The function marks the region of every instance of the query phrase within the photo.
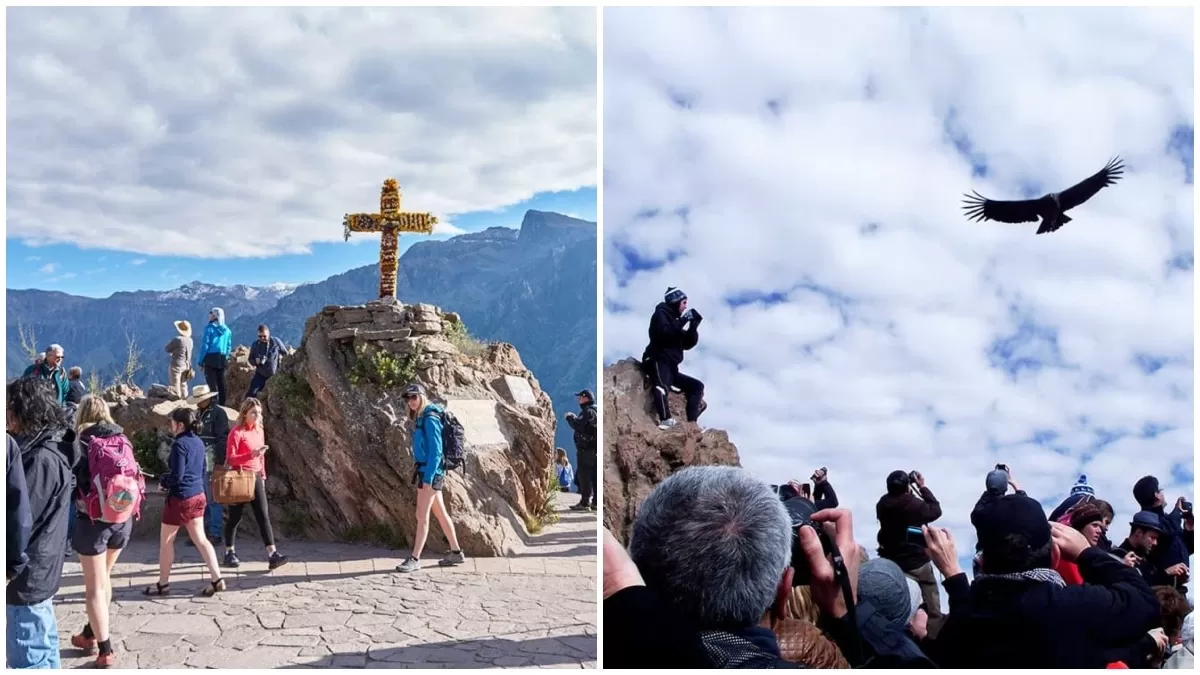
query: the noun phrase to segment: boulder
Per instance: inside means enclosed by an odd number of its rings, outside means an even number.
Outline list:
[[[175,397],[171,392],[168,385],[160,384],[152,384],[146,392],[146,398],[166,400],[174,399]]]
[[[680,468],[696,465],[717,465],[740,466],[738,451],[723,430],[701,430],[695,423],[681,423],[667,432],[659,429],[651,395],[636,359],[626,359],[604,369],[604,424],[603,495],[605,525],[622,544],[627,544],[631,526],[641,503],[654,487]],[[684,410],[685,401],[678,394],[671,394],[670,404],[673,410]]]
[[[322,539],[377,539],[401,549],[411,545],[415,530],[416,491],[410,425],[401,392],[410,381],[423,384],[435,402],[444,402],[464,425],[467,456],[465,471],[448,474],[443,492],[463,550],[471,556],[511,555],[522,551],[528,538],[526,522],[545,498],[554,449],[555,416],[549,399],[510,344],[490,345],[479,357],[466,356],[440,336],[442,313],[434,306],[375,303],[357,307],[330,307],[308,320],[300,348],[268,383],[265,398],[268,487],[273,515],[283,522],[287,533]],[[524,379],[533,393],[534,405],[513,405],[496,384],[507,377]],[[445,541],[438,525],[432,524],[429,539],[430,550],[444,550]],[[438,335],[426,335],[413,324],[438,324]],[[355,319],[355,341],[345,340],[348,319]],[[372,324],[360,323],[364,311],[372,316]]]

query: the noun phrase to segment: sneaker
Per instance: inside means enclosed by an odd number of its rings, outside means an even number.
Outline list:
[[[420,563],[416,558],[410,557],[395,568],[397,572],[408,573],[416,571],[420,569]]]
[[[676,426],[677,422],[672,418],[662,421],[658,427],[661,430],[668,430]]]
[[[592,504],[587,507],[588,512],[589,511],[591,512],[595,512],[599,509],[598,508],[596,504]]]
[[[236,568],[240,566],[240,561],[235,552],[233,551],[227,551],[224,556],[222,563],[222,566],[232,568]]]
[[[95,638],[88,638],[81,634],[72,635],[70,642],[73,647],[84,651],[90,654],[96,652],[98,648],[98,644]]]
[[[285,565],[289,562],[289,558],[276,551],[276,552],[270,555],[268,562],[268,566],[269,570],[274,570]]]
[[[580,511],[587,510],[587,505],[583,503],[579,503],[569,507],[570,510],[575,511]]]
[[[439,561],[439,566],[454,566],[462,564],[465,562],[465,554],[461,551],[452,551]]]

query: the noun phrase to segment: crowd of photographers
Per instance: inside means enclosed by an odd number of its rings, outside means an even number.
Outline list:
[[[1129,524],[1129,537],[1116,547],[1107,538],[1114,512],[1081,477],[1065,502],[1049,514],[1019,487],[1006,466],[1000,464],[986,476],[984,492],[970,516],[977,535],[972,579],[960,568],[958,545],[946,529],[930,525],[942,516],[941,506],[919,472],[894,472],[886,478],[887,492],[876,505],[878,553],[874,558],[855,542],[853,516],[839,505],[824,468],[815,472],[809,484],[766,485],[741,468],[708,466],[682,469],[657,486],[642,504],[629,534],[628,551],[606,529],[604,545],[604,660],[609,668],[930,668],[1193,668],[1192,607],[1187,599],[1188,561],[1194,550],[1194,522],[1190,503],[1180,498],[1170,513],[1155,477],[1139,479],[1132,491],[1140,509]],[[941,591],[945,591],[948,610],[943,615]]]

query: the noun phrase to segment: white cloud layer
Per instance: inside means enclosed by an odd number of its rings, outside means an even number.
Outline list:
[[[446,216],[507,206],[544,191],[570,190],[595,184],[596,128],[595,61],[596,12],[593,8],[483,9],[479,8],[239,9],[42,9],[20,8],[8,12],[8,234],[34,243],[69,243],[162,255],[259,256],[306,251],[311,243],[341,241],[343,213],[377,210],[381,180],[392,175],[401,182],[404,208]]]
[[[1118,511],[1111,537],[1119,543],[1136,508],[1131,485],[1142,474],[1158,475],[1172,500],[1193,493],[1193,372],[1192,19],[1190,10],[814,10],[610,9],[605,12],[605,361],[642,354],[650,312],[668,286],[681,286],[704,317],[699,348],[690,352],[682,369],[708,383],[706,425],[729,430],[745,465],[765,480],[806,479],[814,468],[827,465],[844,504],[855,512],[858,539],[874,551],[875,507],[889,471],[918,469],[925,473],[963,553],[976,541],[968,516],[994,463],[1007,462],[1030,495],[1055,505],[1082,472]],[[1126,159],[1126,177],[1071,213],[1075,220],[1053,235],[1035,236],[1036,225],[971,224],[961,212],[961,194],[976,189],[990,198],[1013,199],[1060,190],[1097,171],[1116,153]]]

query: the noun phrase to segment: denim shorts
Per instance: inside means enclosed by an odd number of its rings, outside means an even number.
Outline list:
[[[6,643],[6,667],[16,669],[60,669],[59,641],[56,617],[51,598],[33,605],[6,605],[7,634]]]

